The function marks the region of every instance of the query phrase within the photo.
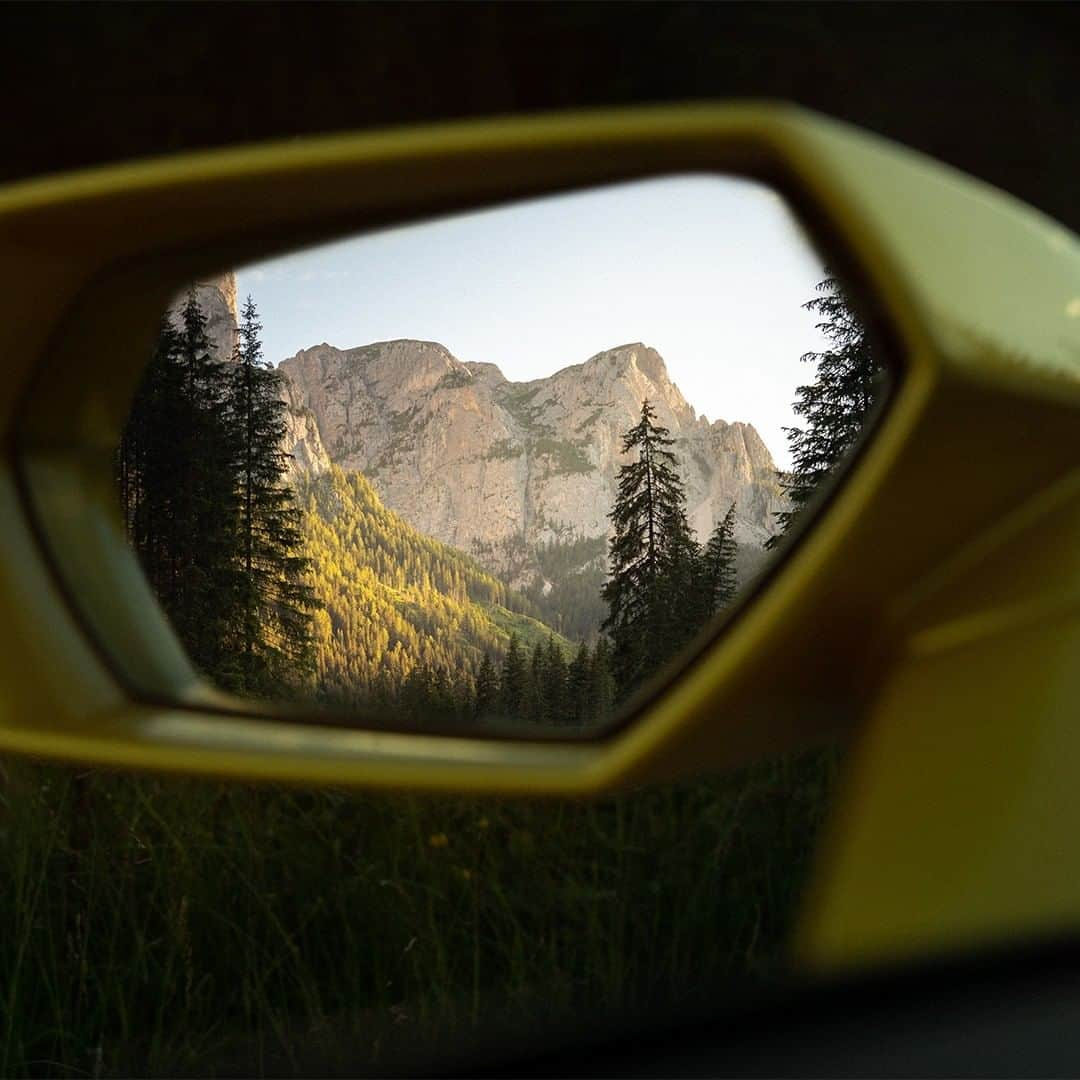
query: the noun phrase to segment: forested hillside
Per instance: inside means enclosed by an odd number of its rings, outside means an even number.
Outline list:
[[[490,575],[467,556],[417,531],[383,504],[363,474],[334,468],[321,475],[302,474],[295,478],[297,501],[303,513],[306,555],[312,565],[311,580],[321,608],[315,615],[317,682],[326,701],[349,704],[396,698],[412,674],[423,670],[456,686],[473,681],[486,654],[497,663],[505,654],[513,633],[529,651],[552,640],[567,655],[573,646],[529,614],[530,602]]]

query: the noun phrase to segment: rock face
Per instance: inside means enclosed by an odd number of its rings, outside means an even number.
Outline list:
[[[638,420],[642,398],[653,402],[659,423],[669,428],[682,466],[690,521],[702,540],[735,501],[737,541],[757,548],[774,531],[775,513],[785,507],[772,457],[752,425],[709,421],[697,415],[670,379],[661,355],[641,343],[618,346],[542,379],[524,383],[509,382],[494,364],[462,363],[437,343],[397,339],[342,351],[325,343],[302,351],[281,363],[293,419],[288,446],[298,466],[320,470],[327,461],[366,473],[386,504],[420,530],[465,551],[477,552],[520,543],[527,545],[607,536],[621,454],[622,434]]]
[[[624,432],[637,421],[644,397],[654,405],[659,423],[669,428],[683,469],[689,518],[700,539],[705,539],[733,501],[736,505],[736,540],[754,552],[774,530],[775,514],[786,507],[769,451],[750,423],[707,422],[685,401],[657,351],[638,342],[613,348],[543,379],[517,384],[506,379],[495,364],[461,363],[441,344],[405,339],[340,350],[323,342],[280,363],[287,408],[285,446],[295,470],[319,474],[334,464],[366,474],[386,504],[422,532],[478,556],[495,570],[515,562],[508,554],[548,543],[607,537]],[[218,358],[231,357],[237,325],[236,284],[232,273],[196,282],[196,294],[208,321],[208,335]],[[186,292],[169,306],[176,317],[186,298]]]
[[[288,407],[285,418],[286,430],[283,442],[285,450],[292,456],[291,469],[293,473],[306,472],[317,475],[327,471],[332,463],[324,447],[314,413],[296,398],[296,388],[290,380],[284,379],[282,395]]]
[[[207,335],[217,358],[223,360],[231,358],[235,341],[238,318],[236,286],[235,276],[232,272],[199,280],[193,285],[198,303],[207,319]],[[168,308],[174,324],[180,325],[180,313],[187,299],[187,290],[174,299]]]

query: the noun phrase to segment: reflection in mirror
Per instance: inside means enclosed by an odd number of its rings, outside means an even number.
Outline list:
[[[127,533],[155,592],[195,665],[220,687],[244,696],[305,701],[349,710],[357,723],[573,734],[601,726],[740,600],[793,524],[857,442],[884,389],[883,371],[843,290],[780,197],[746,178],[686,176],[619,184],[352,238],[238,270],[191,286],[167,311],[116,458]]]

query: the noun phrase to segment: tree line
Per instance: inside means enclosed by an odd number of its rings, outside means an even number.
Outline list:
[[[600,637],[592,647],[582,641],[575,650],[568,650],[551,634],[546,641],[536,641],[530,650],[515,632],[500,659],[493,659],[493,652],[485,652],[475,670],[454,670],[444,665],[416,664],[404,680],[398,693],[384,697],[379,703],[382,712],[420,726],[457,726],[475,723],[577,728],[592,726],[610,717],[617,698],[607,641]]]

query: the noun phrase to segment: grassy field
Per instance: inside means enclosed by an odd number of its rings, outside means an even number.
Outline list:
[[[439,1040],[489,1034],[501,1024],[533,1026],[571,1014],[674,1009],[688,990],[735,977],[762,978],[777,970],[836,763],[832,750],[777,760],[723,779],[649,790],[595,804],[537,803],[307,791],[111,774],[8,761],[0,775],[0,1075],[70,1076],[330,1072],[329,1054],[347,1055],[344,1069],[379,1073],[433,1055]]]

